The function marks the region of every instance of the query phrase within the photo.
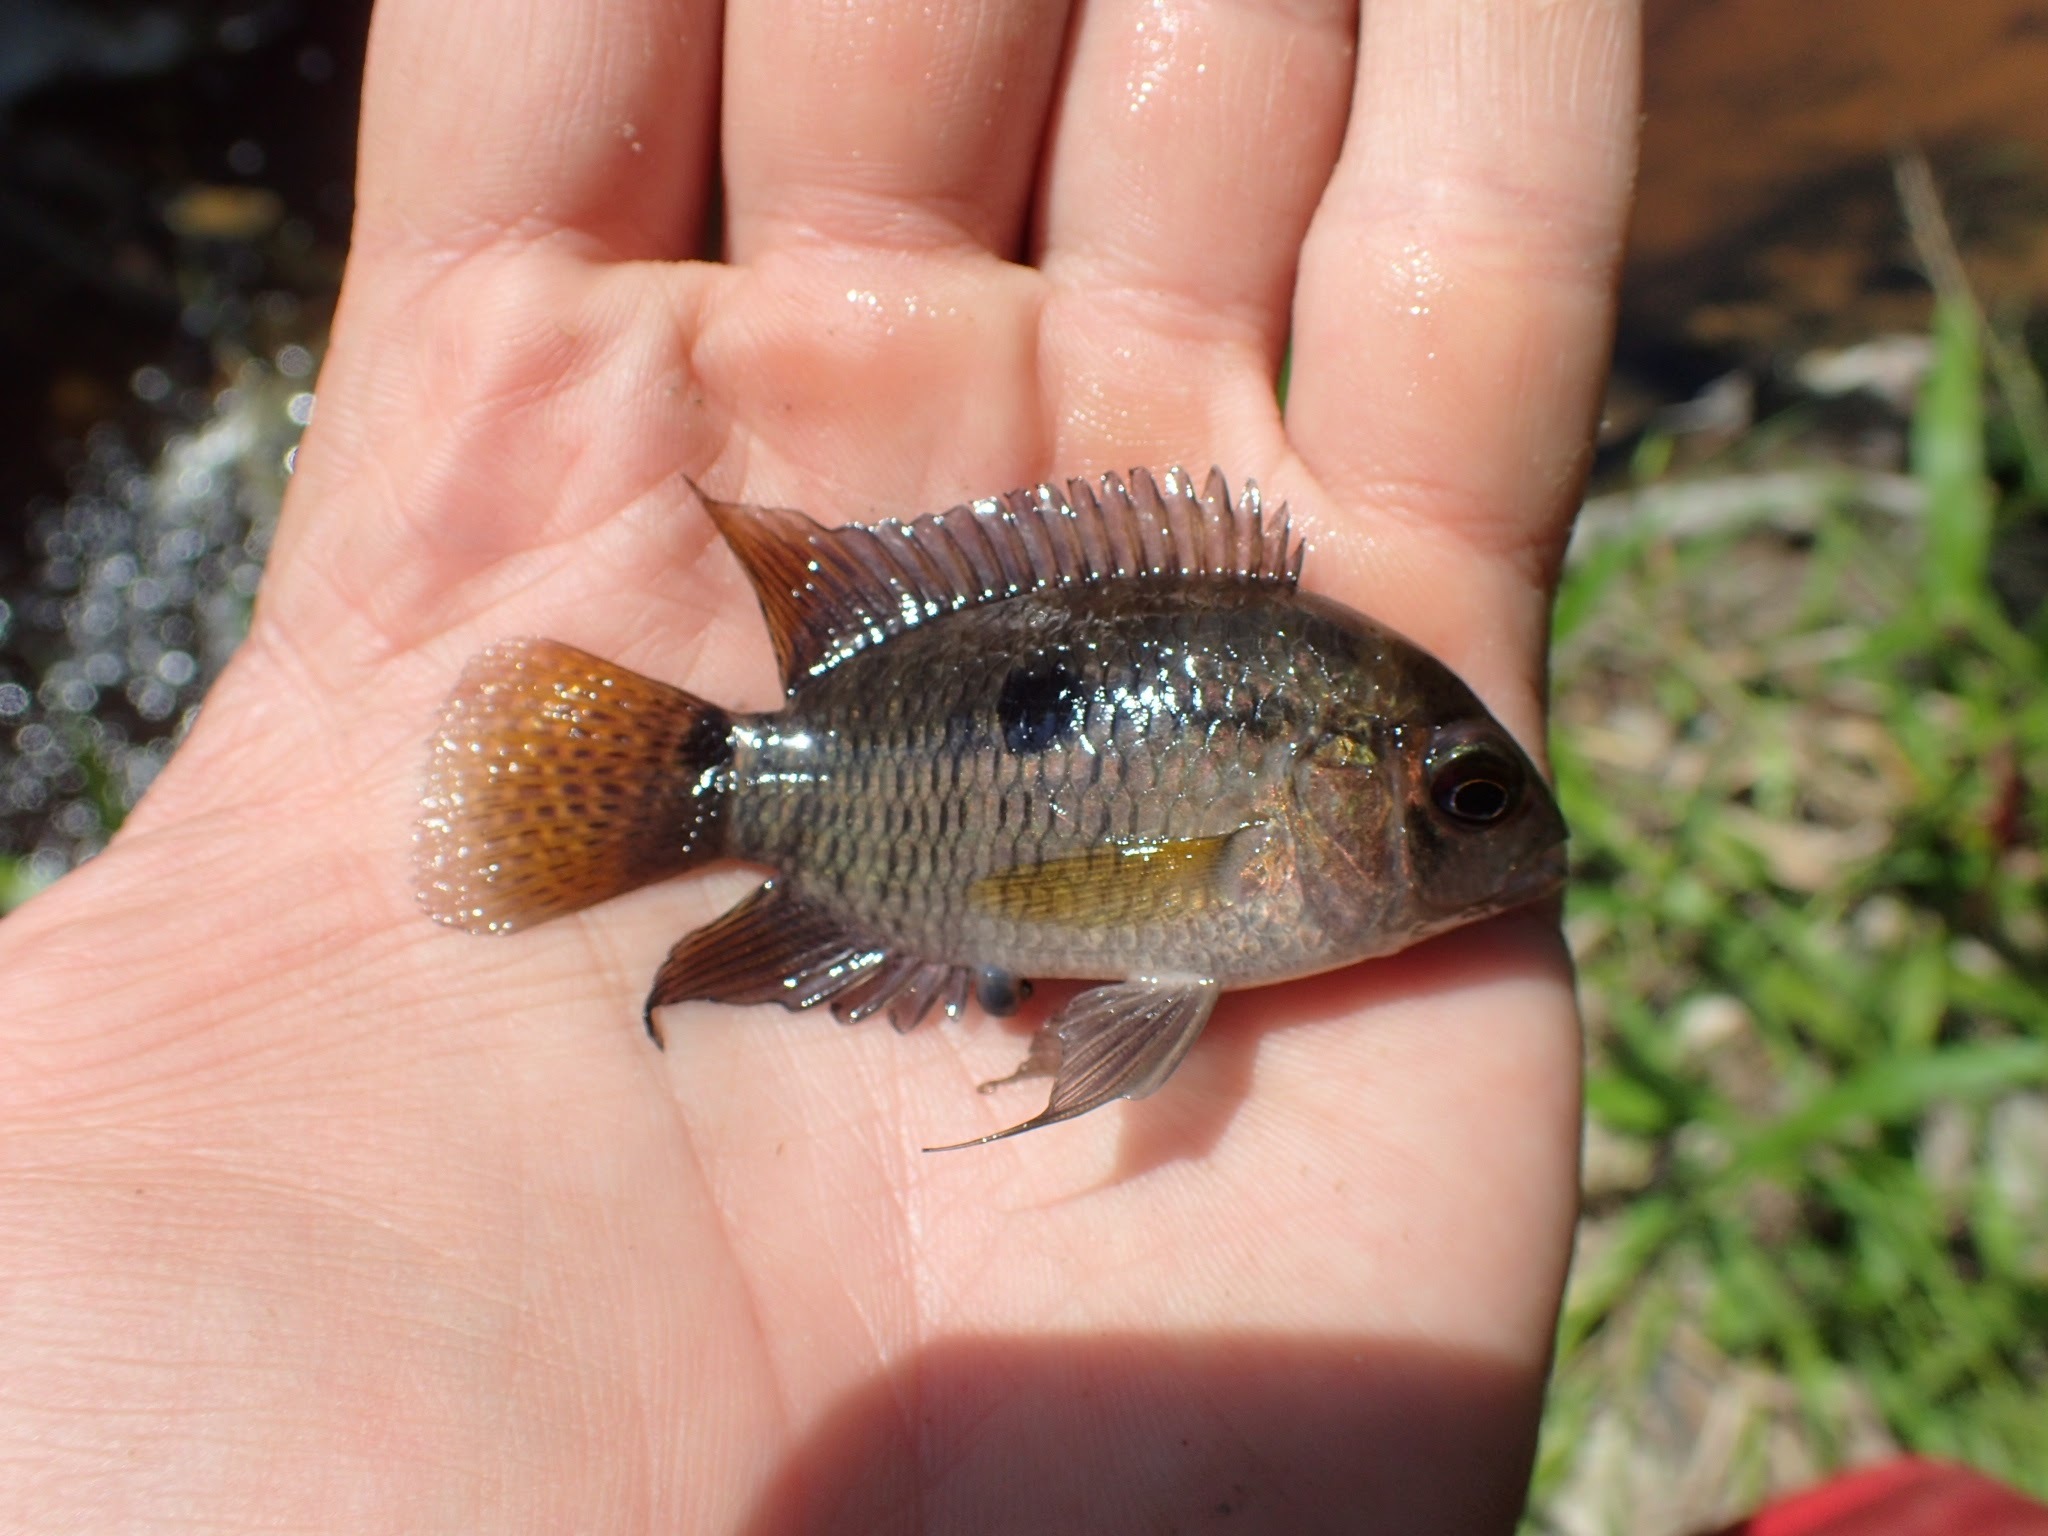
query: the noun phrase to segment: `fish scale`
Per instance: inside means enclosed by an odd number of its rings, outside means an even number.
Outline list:
[[[1266,784],[1263,802],[1243,796],[1277,751],[1287,757],[1311,744],[1321,701],[1269,595],[1221,586],[1206,594],[1172,593],[1171,606],[1132,604],[1127,595],[1092,593],[962,615],[971,633],[931,631],[856,655],[809,689],[731,765],[729,852],[791,871],[791,890],[823,902],[855,929],[887,932],[934,959],[1048,976],[1096,975],[1103,960],[1145,957],[1172,969],[1215,960],[1219,942],[1237,949],[1272,911],[1221,911],[1142,928],[1019,923],[973,910],[974,883],[997,871],[1042,865],[1110,837],[1124,842],[1226,835],[1263,813],[1282,815],[1285,782]],[[1051,750],[1007,751],[996,706],[1007,676],[1050,658],[1066,658],[1080,670],[1086,719]],[[1189,685],[1212,683],[1218,701],[1249,701],[1248,717],[1193,707]],[[930,711],[924,720],[870,702],[903,698],[912,679]],[[916,860],[901,860],[911,826],[946,825],[948,831],[915,839]],[[1287,926],[1278,947],[1312,948],[1317,935]],[[1225,782],[1239,786],[1221,819],[1212,810]],[[1293,696],[1280,693],[1266,678],[1297,682]],[[1264,964],[1277,948],[1270,936],[1257,945]],[[908,770],[939,764],[927,777]]]
[[[1369,619],[1298,588],[1302,548],[1250,484],[1236,500],[1215,471],[1201,489],[1176,471],[1040,486],[915,519],[828,529],[793,511],[704,502],[759,594],[789,699],[777,713],[741,716],[553,641],[512,641],[474,658],[447,705],[430,761],[420,844],[421,900],[442,922],[502,933],[723,857],[770,866],[775,876],[725,916],[677,942],[649,989],[643,1017],[659,1043],[659,1009],[684,1000],[829,1005],[849,1023],[881,1011],[906,1030],[935,1006],[1008,1009],[1028,976],[1096,979],[1043,1025],[1018,1075],[1054,1077],[1044,1112],[985,1141],[1152,1092],[1173,1073],[1225,987],[1262,985],[1378,955],[1555,890],[1562,877],[1563,821],[1531,760],[1443,663]]]

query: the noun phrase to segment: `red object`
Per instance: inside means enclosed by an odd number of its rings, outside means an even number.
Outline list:
[[[2048,1508],[1968,1469],[1917,1459],[1904,1459],[1852,1473],[1772,1505],[1717,1536],[2048,1536]]]

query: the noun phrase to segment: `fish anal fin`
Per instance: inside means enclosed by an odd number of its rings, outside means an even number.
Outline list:
[[[1155,1091],[1177,1068],[1211,1015],[1221,987],[1213,980],[1140,979],[1093,988],[1074,997],[1042,1030],[1027,1059],[1014,1077],[1042,1075],[1049,1066],[1056,1079],[1046,1108],[1031,1120],[989,1135],[928,1151],[940,1151],[982,1145],[1082,1115],[1118,1098],[1141,1098]]]
[[[725,914],[677,942],[657,974],[646,1001],[644,1015],[649,1035],[661,1042],[655,1011],[676,1002],[702,1000],[741,1005],[773,1002],[797,1011],[830,1002],[843,1021],[854,1022],[902,1000],[894,1016],[900,1030],[910,1028],[941,997],[954,968],[928,963],[854,931],[777,880],[770,880]]]
[[[829,528],[792,509],[759,507],[702,496],[706,509],[756,588],[786,689],[881,640],[959,609],[1047,589],[1101,581],[1205,580],[1291,587],[1298,581],[1301,546],[1290,534],[1285,507],[1268,510],[1249,479],[1234,501],[1220,471],[1212,470],[1201,488],[1178,467],[1156,478],[1146,470],[1059,485],[1048,482],[913,519]]]
[[[1233,899],[1234,878],[1251,849],[1239,839],[1253,827],[1241,827],[1219,835],[1112,843],[991,873],[974,882],[968,895],[971,906],[1014,921],[1051,923],[1080,927],[1143,923],[1200,911]]]

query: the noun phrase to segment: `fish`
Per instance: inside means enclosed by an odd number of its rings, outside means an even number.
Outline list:
[[[1565,822],[1536,764],[1447,665],[1390,629],[1300,585],[1306,546],[1249,479],[1236,497],[1218,469],[1200,486],[1178,469],[1044,483],[913,518],[825,527],[800,511],[699,498],[757,593],[787,697],[776,712],[735,712],[552,639],[520,638],[490,646],[464,668],[432,739],[417,840],[418,896],[437,921],[484,935],[509,933],[723,859],[765,867],[767,880],[725,915],[677,941],[654,978],[641,1019],[658,1047],[663,1007],[689,1000],[829,1009],[845,1024],[883,1015],[906,1032],[934,1011],[1011,1013],[1037,978],[1091,982],[1040,1026],[1012,1080],[1052,1078],[1046,1108],[1018,1125],[930,1151],[982,1145],[1154,1092],[1176,1071],[1225,990],[1263,986],[1344,967],[1557,892],[1564,878]]]

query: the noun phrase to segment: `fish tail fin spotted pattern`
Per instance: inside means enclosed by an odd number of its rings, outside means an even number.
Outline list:
[[[501,933],[584,908],[723,854],[724,770],[730,758],[730,718],[717,707],[555,641],[523,639],[495,645],[472,660],[447,703],[432,748],[417,846],[420,900],[436,920],[477,933]]]

